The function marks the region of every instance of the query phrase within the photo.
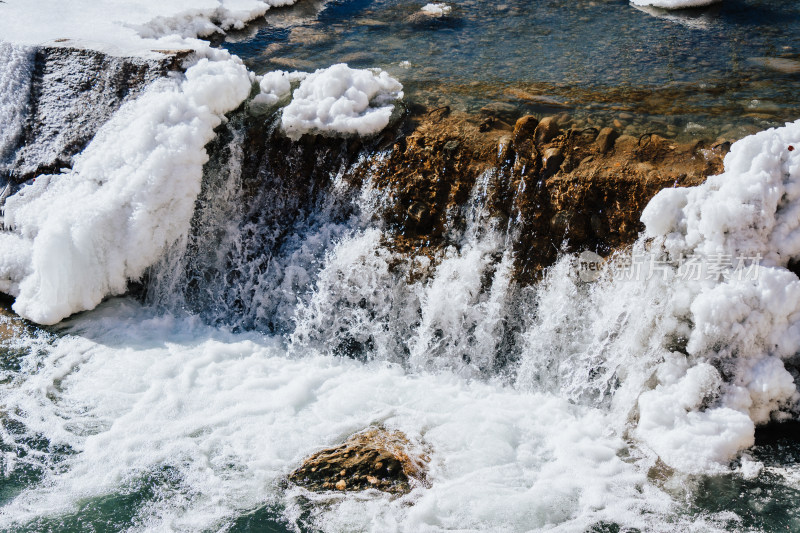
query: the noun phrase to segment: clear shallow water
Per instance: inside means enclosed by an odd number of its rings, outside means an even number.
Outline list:
[[[800,105],[800,63],[770,63],[762,58],[800,60],[800,4],[778,0],[729,0],[708,9],[674,12],[638,9],[623,1],[547,1],[513,0],[498,2],[454,1],[451,15],[437,20],[418,15],[423,3],[392,0],[337,0],[322,4],[306,3],[286,12],[277,10],[245,33],[230,36],[223,46],[244,59],[250,68],[259,73],[277,69],[311,70],[342,61],[357,67],[382,67],[403,82],[410,102],[432,107],[446,105],[476,113],[487,105],[510,121],[521,113],[556,114],[567,112],[568,120],[583,125],[589,120],[609,125],[616,118],[629,133],[655,130],[671,135],[737,138],[747,133],[796,119]],[[776,71],[794,68],[794,73]]]

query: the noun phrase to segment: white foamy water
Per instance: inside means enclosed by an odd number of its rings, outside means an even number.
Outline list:
[[[604,519],[653,530],[673,530],[662,520],[675,507],[668,495],[648,481],[647,470],[655,458],[637,454],[613,428],[615,424],[604,410],[573,404],[553,394],[520,391],[498,384],[466,381],[450,373],[408,375],[400,366],[382,362],[366,363],[309,353],[290,358],[278,341],[252,334],[232,335],[203,325],[196,319],[157,314],[129,300],[114,300],[68,323],[67,334],[52,343],[22,340],[41,354],[28,358],[15,382],[1,391],[5,413],[22,422],[30,433],[48,437],[51,447],[66,445],[76,453],[63,459],[38,486],[28,489],[3,508],[0,523],[9,528],[39,517],[75,511],[79,502],[124,490],[146,475],[169,468],[176,481],[139,509],[132,530],[158,529],[179,531],[217,528],[244,511],[269,504],[282,506],[289,517],[301,514],[303,490],[281,490],[279,481],[317,448],[336,443],[371,423],[399,429],[430,450],[430,488],[418,487],[408,495],[394,499],[376,492],[359,495],[314,495],[311,520],[325,531],[435,531],[447,529],[518,531],[537,529],[577,531]],[[709,530],[702,521],[681,530]],[[6,432],[4,443],[15,439]]]

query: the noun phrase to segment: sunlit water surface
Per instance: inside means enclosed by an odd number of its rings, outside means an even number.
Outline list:
[[[244,32],[231,34],[223,46],[241,57],[258,73],[279,69],[309,71],[343,61],[354,67],[381,67],[402,81],[410,102],[430,107],[447,105],[472,113],[495,114],[508,121],[524,113],[562,114],[566,122],[581,126],[614,123],[631,134],[653,131],[675,137],[701,136],[712,140],[719,136],[731,139],[797,118],[800,100],[800,3],[777,0],[728,0],[711,8],[672,12],[634,7],[623,0],[509,0],[494,2],[463,0],[451,1],[452,13],[440,18],[423,16],[419,9],[426,3],[394,0],[335,0],[327,2],[306,1],[289,10],[276,10]]]

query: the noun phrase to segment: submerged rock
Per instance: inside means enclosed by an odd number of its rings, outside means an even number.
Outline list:
[[[309,490],[316,491],[338,490],[359,491],[374,489],[395,494],[409,493],[416,484],[425,484],[426,465],[430,459],[401,432],[375,427],[371,427],[352,436],[341,445],[320,451],[305,460],[301,466],[289,475],[290,481]]]
[[[754,57],[748,58],[748,62],[766,69],[786,74],[796,74],[800,73],[800,61],[793,59],[774,57]]]

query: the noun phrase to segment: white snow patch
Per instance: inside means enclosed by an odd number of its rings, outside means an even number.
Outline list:
[[[144,0],[135,2],[80,0],[65,2],[58,0],[6,0],[0,4],[0,36],[10,42],[33,45],[70,41],[70,45],[84,46],[122,55],[147,55],[152,49],[204,48],[206,44],[194,39],[230,29],[241,29],[246,22],[264,15],[270,8],[293,4],[296,0]]]
[[[421,8],[421,12],[428,14],[440,17],[448,14],[452,11],[452,7],[445,3],[428,3]]]
[[[137,279],[170,246],[186,235],[200,188],[203,166],[208,158],[204,147],[214,136],[213,129],[223,121],[223,114],[237,107],[248,95],[251,88],[250,75],[239,60],[221,52],[215,61],[204,58],[186,71],[185,76],[162,79],[150,86],[143,95],[123,106],[99,132],[85,151],[78,156],[70,173],[40,177],[5,201],[5,223],[15,234],[2,236],[4,245],[0,249],[0,290],[16,296],[15,312],[41,324],[52,324],[73,313],[95,307],[105,296],[125,292],[127,281]]]
[[[786,268],[791,259],[800,257],[800,149],[800,121],[744,138],[733,145],[725,161],[725,172],[696,187],[664,190],[657,194],[642,213],[647,235],[670,259],[693,256],[709,263],[722,262],[744,269],[715,280],[691,281],[677,279],[668,290],[683,300],[683,312],[693,325],[687,336],[685,365],[667,373],[662,365],[656,388],[643,394],[639,401],[640,419],[636,433],[670,465],[685,471],[709,471],[725,465],[736,453],[752,444],[754,425],[787,418],[797,407],[800,397],[793,377],[783,363],[800,351],[800,279]],[[717,368],[727,376],[723,383]]]
[[[350,68],[345,64],[337,64],[308,75],[294,92],[291,103],[284,108],[282,118],[282,129],[291,139],[299,139],[304,133],[317,132],[366,135],[378,133],[388,125],[394,109],[394,102],[403,97],[402,84],[383,71]]]
[[[259,82],[261,92],[253,99],[253,103],[271,106],[275,105],[291,93],[291,83],[307,78],[307,73],[297,72],[287,72],[278,70],[264,75]]]
[[[670,10],[679,9],[683,9],[708,6],[723,1],[721,0],[629,0],[634,4],[640,6],[652,6],[657,8]]]
[[[650,445],[665,463],[684,472],[695,473],[724,470],[723,462],[734,456],[740,450],[754,444],[754,423],[747,414],[725,407],[719,407],[701,410],[702,402],[720,391],[723,381],[717,370],[704,362],[688,369],[683,377],[672,385],[660,385],[654,390],[646,392],[639,399],[640,418],[636,434]]]

